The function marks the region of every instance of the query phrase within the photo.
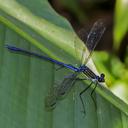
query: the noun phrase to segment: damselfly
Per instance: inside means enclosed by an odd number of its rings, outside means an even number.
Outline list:
[[[69,69],[74,71],[74,73],[69,76],[65,78],[59,86],[55,87],[51,91],[50,95],[47,96],[46,99],[45,103],[46,107],[50,108],[51,109],[55,108],[57,101],[62,97],[69,92],[74,85],[77,80],[90,80],[91,82],[91,84],[87,87],[79,94],[81,102],[82,102],[83,107],[83,111],[85,114],[85,108],[84,103],[82,97],[83,93],[94,83],[95,83],[95,86],[91,93],[91,96],[93,100],[94,100],[92,95],[94,91],[97,86],[98,82],[103,82],[106,80],[104,79],[105,75],[103,74],[102,74],[99,76],[94,73],[91,69],[86,66],[86,64],[88,61],[94,49],[99,41],[105,30],[105,28],[101,20],[95,22],[87,37],[86,43],[86,47],[89,49],[87,51],[84,47],[83,50],[82,54],[81,65],[78,67],[76,67],[70,64],[66,64],[62,62],[55,60],[49,57],[25,50],[21,48],[17,48],[17,47],[6,44],[5,47],[9,49],[11,51],[18,53],[22,53],[28,55],[33,56],[49,61],[58,65],[62,67],[65,67]],[[77,76],[81,73],[84,73],[86,77],[87,78],[82,79]],[[76,43],[75,41],[74,43]]]

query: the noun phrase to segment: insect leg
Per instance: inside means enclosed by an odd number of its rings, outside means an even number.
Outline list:
[[[93,82],[91,82],[91,84],[84,89],[84,90],[80,92],[79,96],[83,107],[83,111],[84,115],[86,114],[85,107],[85,105],[82,98],[83,92],[84,94],[86,90],[87,91],[91,86]]]
[[[93,95],[96,88],[98,84],[99,83],[96,83],[94,88],[91,93],[91,97],[94,103],[96,110],[97,108],[97,106]]]

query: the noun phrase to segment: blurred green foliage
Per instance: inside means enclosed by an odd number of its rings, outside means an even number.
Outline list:
[[[128,31],[128,15],[127,17],[128,9],[128,1],[126,0],[117,0],[116,2],[115,13],[114,28],[114,48],[117,49],[118,49],[123,38],[126,34]]]

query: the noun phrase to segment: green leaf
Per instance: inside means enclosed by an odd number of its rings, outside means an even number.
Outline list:
[[[77,127],[100,128],[122,128],[127,126],[127,122],[128,106],[122,101],[114,95],[105,87],[99,85],[96,90],[95,98],[97,105],[97,110],[90,96],[91,89],[84,94],[83,99],[86,104],[86,115],[84,119],[81,110],[83,110],[79,96],[80,91],[81,91],[85,88],[86,84],[81,82],[77,82],[76,85],[69,94],[62,100],[58,102],[56,108],[52,111],[46,111],[44,103],[45,98],[49,91],[52,86],[56,86],[54,82],[61,82],[66,75],[70,73],[66,68],[56,72],[54,65],[48,62],[44,61],[34,58],[22,55],[12,54],[5,49],[4,46],[5,43],[12,44],[29,50],[36,51],[40,53],[45,53],[51,57],[58,60],[75,65],[81,59],[76,57],[74,47],[74,38],[75,34],[72,28],[68,22],[64,18],[60,16],[54,11],[46,0],[36,0],[38,1],[30,0],[3,0],[5,1],[0,0],[0,48],[0,100],[1,101],[0,108],[0,124],[1,128],[40,128],[44,127],[49,128],[53,127],[58,128],[72,128]],[[81,48],[84,47],[82,43],[78,38],[77,40]],[[89,65],[96,71],[91,60]]]
[[[128,9],[128,1],[126,0],[117,0],[116,3],[115,12],[115,16],[114,31],[114,48],[117,50],[118,49],[123,38],[128,31],[128,19],[127,15]]]

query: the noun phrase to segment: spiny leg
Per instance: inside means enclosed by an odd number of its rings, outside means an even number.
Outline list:
[[[92,91],[91,93],[91,97],[94,103],[96,110],[97,108],[97,106],[95,100],[93,96],[95,90],[98,84],[97,82],[96,82],[95,86]]]
[[[85,106],[85,105],[82,98],[82,94],[90,88],[93,82],[90,82],[92,83],[88,86],[82,91],[81,91],[79,95],[80,97],[81,102],[83,107],[83,111],[84,115],[86,115]]]

